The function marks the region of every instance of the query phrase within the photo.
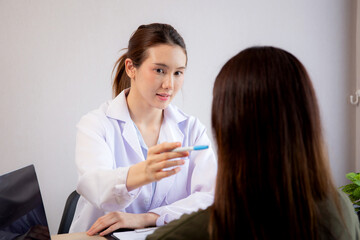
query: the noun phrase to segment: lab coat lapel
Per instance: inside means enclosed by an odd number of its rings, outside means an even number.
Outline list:
[[[130,122],[126,122],[124,125],[122,135],[124,139],[136,153],[140,158],[140,159],[145,160],[141,148],[140,144],[135,127],[133,122],[132,121]]]
[[[159,137],[159,143],[166,142],[181,142],[182,144],[184,137],[183,132],[181,128],[181,122],[187,119],[187,116],[181,112],[174,106],[170,104],[164,111],[164,118],[162,126]]]
[[[130,116],[126,100],[125,93],[129,90],[127,89],[123,90],[118,96],[109,103],[109,106],[106,114],[110,117],[115,119],[119,121],[119,125],[123,138],[129,145],[142,161],[144,158],[138,138],[136,130],[133,122]]]
[[[163,122],[159,136],[159,143],[166,142],[183,142],[184,136],[181,130],[180,126],[180,122],[184,120],[184,115],[178,113],[176,109],[175,110],[173,106],[169,105],[164,111],[164,118]],[[155,197],[156,201],[154,204],[158,205],[163,202],[164,199],[171,188],[176,178],[176,174],[170,177],[164,178],[157,182],[157,189],[158,189],[155,193]]]

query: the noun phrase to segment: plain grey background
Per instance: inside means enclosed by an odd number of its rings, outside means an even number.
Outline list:
[[[155,22],[169,23],[175,27],[186,40],[189,60],[183,88],[174,102],[187,113],[198,117],[207,127],[211,136],[210,114],[213,82],[222,65],[240,50],[253,45],[273,45],[290,51],[303,62],[313,80],[320,106],[325,135],[329,151],[330,164],[337,186],[346,183],[345,173],[357,170],[356,165],[359,160],[359,126],[356,134],[356,115],[360,108],[350,105],[348,98],[356,89],[356,78],[359,74],[359,48],[359,2],[355,0],[305,0],[299,1],[277,0],[258,0],[254,1],[238,0],[198,0],[194,1],[148,0],[129,1],[119,0],[0,0],[0,114],[0,152],[1,156],[0,174],[35,163],[52,234],[56,233],[67,196],[75,189],[77,180],[74,156],[76,125],[81,116],[111,98],[111,73],[114,63],[121,54],[120,50],[126,47],[129,37],[139,25]]]

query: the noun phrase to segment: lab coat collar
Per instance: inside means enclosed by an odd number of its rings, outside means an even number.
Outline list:
[[[187,116],[179,110],[175,106],[169,105],[164,111],[164,117],[162,125],[162,129],[161,129],[158,142],[160,143],[165,142],[181,142],[182,144],[184,136],[181,127],[181,122],[182,122],[187,119]]]
[[[187,119],[188,119],[189,116],[184,113],[175,106],[171,104],[169,104],[167,108],[164,111],[164,119],[172,119],[175,123],[179,124]]]
[[[111,101],[110,100],[109,105],[106,114],[108,117],[112,118],[125,122],[132,122],[132,120],[130,116],[125,94],[127,94],[130,89],[130,88],[123,90],[120,94]]]
[[[130,89],[130,88],[123,90],[118,96],[111,101],[110,100],[109,106],[106,113],[107,116],[124,122],[132,122],[132,120],[130,116],[125,94],[127,94]],[[176,123],[178,124],[184,121],[188,118],[188,116],[176,107],[171,104],[169,104],[167,108],[164,111],[164,119],[170,119]]]

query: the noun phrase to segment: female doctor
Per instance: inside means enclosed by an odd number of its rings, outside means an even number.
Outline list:
[[[130,38],[127,51],[115,64],[116,74],[113,84],[114,99],[105,103],[95,110],[82,117],[77,126],[76,153],[76,163],[79,176],[77,191],[80,195],[70,232],[86,232],[90,235],[98,233],[105,235],[119,228],[141,228],[149,226],[160,226],[178,218],[183,214],[207,208],[213,203],[214,189],[217,168],[215,156],[211,148],[207,150],[177,153],[169,151],[180,146],[211,145],[205,128],[196,118],[187,115],[170,103],[182,86],[187,62],[187,54],[184,40],[171,25],[154,23],[140,26]]]

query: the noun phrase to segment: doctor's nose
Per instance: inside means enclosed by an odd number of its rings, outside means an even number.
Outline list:
[[[166,76],[162,84],[162,88],[167,89],[173,89],[174,85],[174,81],[173,76],[169,75],[171,76]]]

